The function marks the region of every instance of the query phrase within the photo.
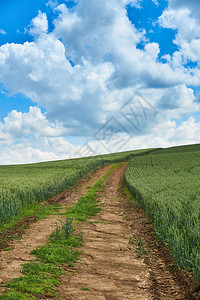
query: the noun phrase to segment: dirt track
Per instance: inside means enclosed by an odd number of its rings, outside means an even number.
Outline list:
[[[156,246],[156,242],[153,236],[153,226],[140,208],[133,209],[123,192],[123,174],[127,165],[122,165],[115,170],[106,182],[106,187],[101,193],[100,201],[103,205],[103,210],[99,215],[92,219],[93,223],[84,223],[82,227],[85,242],[83,249],[84,253],[81,261],[76,264],[75,268],[68,269],[68,271],[75,271],[75,275],[67,276],[62,276],[62,283],[60,287],[60,295],[59,299],[83,299],[88,300],[97,299],[120,300],[131,299],[135,300],[144,299],[193,299],[188,286],[185,286],[179,274],[171,270],[167,265],[174,263],[168,252]],[[143,248],[139,249],[138,244],[138,236],[142,236]],[[141,257],[138,257],[139,250],[141,250]]]
[[[119,204],[116,198],[117,194],[116,190],[123,175],[126,166],[124,165],[114,172],[107,184],[106,189],[101,195],[101,202],[104,206],[101,214],[93,219],[96,223],[83,224],[83,233],[85,242],[83,247],[84,253],[80,262],[75,265],[76,276],[66,277],[62,278],[63,283],[60,287],[60,299],[138,299],[150,299],[149,286],[150,286],[149,277],[149,273],[142,259],[138,259],[134,251],[131,251],[131,247],[129,243],[129,238],[131,235],[130,223],[123,219],[122,211],[119,208]],[[88,292],[81,289],[88,286]]]
[[[102,211],[88,223],[82,223],[82,230],[84,239],[83,252],[81,259],[72,268],[64,267],[68,274],[61,277],[61,282],[58,299],[88,299],[98,299],[119,300],[131,299],[135,300],[140,299],[200,299],[197,293],[191,292],[195,287],[191,278],[174,266],[174,262],[168,251],[162,247],[158,247],[155,238],[152,224],[144,214],[140,207],[133,208],[132,204],[128,201],[123,191],[123,175],[126,167],[126,163],[114,171],[108,178],[105,184],[105,188],[100,192],[100,201],[103,205]],[[23,263],[32,259],[29,253],[32,249],[45,243],[49,235],[55,227],[57,219],[61,219],[60,216],[53,215],[48,218],[37,222],[30,225],[30,228],[25,231],[20,241],[16,241],[12,244],[13,250],[0,252],[0,281],[7,280],[20,276],[20,270]],[[64,208],[72,204],[81,196],[87,192],[87,187],[92,186],[101,177],[107,172],[110,166],[98,170],[92,174],[92,177],[87,178],[78,184],[72,189],[52,198],[49,202],[60,202]],[[139,248],[139,237],[142,243]]]
[[[34,223],[31,223],[28,229],[24,231],[21,239],[10,242],[9,247],[14,248],[9,251],[0,251],[0,282],[10,280],[17,277],[21,276],[20,270],[23,263],[33,260],[33,256],[29,254],[31,250],[37,247],[45,244],[50,234],[55,228],[58,220],[63,220],[61,216],[52,215],[47,218]],[[51,203],[58,202],[62,205],[64,209],[69,206],[76,202],[81,196],[87,192],[87,187],[92,186],[110,169],[110,165],[105,167],[101,168],[94,172],[89,176],[84,179],[73,188],[47,201]],[[23,220],[19,223],[23,225]],[[18,234],[18,230],[16,233]]]

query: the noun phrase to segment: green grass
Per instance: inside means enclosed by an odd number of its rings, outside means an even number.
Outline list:
[[[137,151],[132,151],[85,158],[73,159],[51,162],[23,165],[0,166],[0,226],[7,223],[15,217],[26,212],[26,210],[51,197],[67,189],[72,186],[82,178],[95,169],[101,166],[119,162],[129,159],[135,155],[139,155],[149,150],[135,150]]]
[[[127,199],[130,204],[131,202],[132,207],[137,208],[139,207],[139,203],[138,202],[132,194],[131,194],[130,190],[129,190],[127,185],[125,183],[124,188],[124,194],[126,195],[126,199]]]
[[[192,145],[177,146],[161,149],[159,149],[154,152],[150,153],[152,154],[156,154],[154,155],[161,154],[165,154],[180,153],[198,151],[200,151],[200,144],[194,144]]]
[[[116,164],[100,179],[98,181],[95,185],[88,189],[88,191],[83,197],[79,198],[78,202],[71,207],[67,209],[66,215],[70,218],[73,218],[74,220],[81,221],[85,221],[85,222],[92,216],[96,215],[101,209],[98,199],[98,192],[100,188],[103,188],[103,185],[108,176],[112,173],[113,170],[117,168],[120,164]]]
[[[52,214],[56,214],[59,209],[60,209],[60,205],[58,204],[48,205],[44,205],[41,203],[37,203],[39,204],[32,205],[26,209],[22,209],[18,215],[14,217],[10,221],[6,223],[1,225],[0,230],[0,232],[3,232],[5,230],[9,230],[19,222],[25,218],[28,217],[37,217],[39,221],[40,220],[46,218],[50,215]]]
[[[128,165],[125,175],[125,178],[129,189],[151,218],[154,224],[158,239],[168,245],[176,261],[180,267],[193,273],[197,281],[200,281],[200,191],[199,187],[200,165],[200,148],[198,144],[192,146],[167,149],[160,150],[149,155],[132,159]]]
[[[32,251],[31,250],[31,254],[33,254],[44,262],[46,263],[61,264],[67,263],[71,265],[77,260],[80,254],[80,252],[76,251],[74,251],[72,247],[77,247],[79,246],[81,241],[81,236],[77,236],[70,234],[74,231],[72,226],[68,235],[66,235],[65,230],[66,223],[67,224],[69,224],[69,220],[67,218],[66,221],[65,225],[61,224],[60,228],[55,231],[50,237],[48,242],[46,245]],[[59,233],[58,235],[58,231],[59,229]]]
[[[11,290],[11,291],[5,294],[4,296],[0,297],[0,299],[7,300],[35,300],[36,298],[36,297],[29,295],[31,294],[23,293],[22,295],[22,293],[15,290]]]
[[[93,186],[85,195],[78,200],[77,204],[73,205],[72,207],[68,208],[66,214],[68,215],[67,216],[79,221],[87,221],[89,217],[90,217],[98,213],[101,209],[98,203],[98,201],[96,195],[99,189],[97,186]]]
[[[62,265],[66,264],[71,267],[78,258],[79,260],[80,251],[74,250],[82,244],[82,236],[73,234],[74,230],[71,223],[71,220],[67,219],[66,218],[66,222],[61,224],[57,229],[57,232],[59,229],[59,236],[56,231],[51,234],[48,241],[46,245],[36,249],[30,252],[36,256],[37,260],[23,265],[22,274],[25,276],[14,279],[10,282],[3,285],[8,288],[6,293],[0,297],[2,299],[35,299],[39,297],[55,297],[57,291],[57,287],[60,283],[59,279],[61,274],[63,273]],[[66,228],[68,229],[66,232]]]
[[[35,256],[40,258],[43,262],[48,263],[60,264],[69,263],[71,267],[73,264],[78,258],[80,254],[78,251],[74,251],[71,247],[77,247],[79,244],[79,240],[81,240],[77,237],[74,237],[66,240],[64,239],[57,241],[54,239],[48,242],[48,244],[44,246],[39,249],[36,249],[31,252],[31,254],[35,254]]]
[[[129,239],[129,244],[134,245],[136,248],[137,257],[139,258],[143,256],[143,254],[147,254],[147,251],[145,251],[144,246],[144,244],[140,234],[136,234],[138,235],[131,236]]]
[[[56,204],[52,205],[44,205],[42,203],[34,205],[26,209],[24,209],[16,216],[9,222],[2,225],[0,229],[1,241],[2,245],[4,244],[7,248],[3,250],[6,251],[12,250],[12,247],[9,247],[9,241],[13,240],[14,239],[21,239],[22,235],[19,235],[19,231],[20,229],[22,234],[23,233],[23,229],[26,229],[28,225],[26,222],[29,221],[25,218],[31,217],[30,222],[32,219],[32,217],[35,217],[35,221],[34,219],[33,222],[46,218],[50,215],[54,214],[58,214],[58,210],[60,210],[60,205]],[[23,219],[25,223],[23,224]]]
[[[91,290],[88,288],[90,287],[85,286],[87,287],[80,287],[80,290],[87,291]]]

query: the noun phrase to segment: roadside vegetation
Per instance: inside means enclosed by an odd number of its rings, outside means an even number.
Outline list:
[[[197,281],[200,281],[200,187],[199,183],[200,173],[200,145],[191,145],[193,146],[175,147],[156,151],[148,155],[132,159],[129,163],[125,173],[125,179],[129,189],[136,199],[141,204],[145,211],[151,218],[154,224],[157,237],[160,241],[166,243],[179,266],[185,270],[193,273]]]
[[[81,252],[76,249],[82,244],[82,237],[80,234],[74,233],[74,229],[72,226],[72,221],[67,218],[66,219],[65,223],[57,227],[56,231],[51,234],[46,245],[32,251],[31,253],[35,255],[37,258],[29,263],[24,264],[21,272],[23,276],[15,279],[8,283],[1,284],[1,286],[5,286],[6,290],[5,294],[0,296],[1,299],[17,300],[18,299],[37,299],[41,297],[55,297],[57,288],[60,283],[59,278],[64,272],[61,264],[65,264],[72,267],[74,263],[79,257]]]

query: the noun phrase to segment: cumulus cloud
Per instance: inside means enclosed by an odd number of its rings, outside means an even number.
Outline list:
[[[29,112],[25,113],[18,112],[14,110],[9,113],[0,124],[0,160],[0,164],[22,163],[26,163],[50,160],[63,159],[69,158],[75,151],[75,147],[65,140],[64,136],[67,134],[66,129],[59,124],[56,124],[48,121],[46,117],[38,107],[30,107]]]
[[[169,8],[164,11],[162,15],[159,19],[162,26],[166,28],[177,29],[178,29],[178,31],[176,39],[177,45],[179,42],[179,37],[183,37],[185,39],[189,41],[195,38],[198,38],[200,34],[200,24],[197,19],[196,19],[192,16],[190,11],[189,9],[185,7],[186,8],[180,8],[176,10]]]
[[[150,55],[151,58],[156,61],[157,58],[160,51],[159,46],[159,44],[157,43],[149,43],[145,45],[145,50],[148,55]]]
[[[56,120],[65,123],[66,126],[78,131],[80,130],[79,134],[83,134],[84,129],[86,131],[88,127],[99,126],[102,110],[101,96],[103,95],[106,89],[106,82],[113,70],[113,66],[107,62],[94,66],[90,62],[84,61],[82,66],[78,65],[73,68],[70,63],[66,58],[64,45],[51,34],[44,37],[39,37],[36,42],[20,44],[9,44],[3,45],[0,49],[0,80],[9,90],[9,94],[21,93],[46,109],[48,117],[55,121]]]
[[[2,132],[6,131],[11,135],[14,140],[16,139],[25,137],[29,135],[33,135],[36,137],[52,137],[57,136],[55,137],[66,135],[68,131],[59,124],[56,124],[48,121],[45,115],[43,114],[42,113],[40,109],[36,107],[30,107],[28,113],[24,113],[18,112],[15,110],[11,111],[8,115],[8,116],[4,118],[4,122],[1,126]]]
[[[14,144],[8,144],[10,145],[5,144],[1,146],[0,155],[0,165],[17,164],[34,163],[44,161],[51,161],[72,158],[75,152],[76,152],[76,148],[64,139],[64,138],[51,138],[37,139],[39,140],[32,139],[32,142],[27,140],[20,143]]]
[[[157,59],[160,50],[158,43],[147,43],[144,50],[138,49],[136,45],[145,39],[145,32],[138,31],[128,19],[124,5],[130,2],[125,0],[123,5],[119,0],[105,1],[91,1],[81,0],[74,11],[70,11],[64,4],[57,7],[59,14],[58,18],[54,21],[55,29],[53,33],[47,34],[48,24],[45,14],[40,13],[32,22],[32,33],[37,34],[35,41],[31,43],[27,42],[23,44],[7,44],[0,47],[0,79],[11,94],[22,93],[46,109],[48,118],[62,122],[74,134],[78,135],[88,134],[94,128],[98,128],[106,118],[107,112],[104,108],[106,100],[110,98],[115,94],[115,104],[113,100],[113,110],[117,105],[118,99],[122,98],[122,103],[126,101],[127,89],[131,89],[133,94],[135,87],[165,88],[191,82],[199,83],[199,76],[198,72],[191,74],[189,70],[167,63],[161,63]],[[70,65],[72,60],[75,66]]]
[[[179,8],[178,9],[181,7],[184,8],[188,8],[191,12],[193,16],[198,18],[200,17],[199,4],[199,0],[189,0],[191,1],[183,0],[170,0],[169,3],[170,7],[175,9]]]
[[[199,131],[200,129],[200,123],[196,122],[194,118],[190,117],[187,121],[183,122],[180,126],[177,126],[175,121],[171,121],[167,118],[165,119],[160,117],[161,122],[158,122],[157,126],[152,128],[147,134],[141,135],[133,135],[128,137],[124,135],[120,136],[114,136],[113,142],[105,145],[105,141],[101,140],[94,140],[88,143],[85,150],[81,147],[70,144],[65,138],[61,136],[63,128],[50,124],[42,114],[39,109],[35,107],[31,107],[29,112],[23,114],[19,112],[12,111],[4,121],[4,123],[0,123],[0,164],[16,164],[44,161],[48,161],[93,155],[103,154],[121,151],[136,149],[158,147],[166,147],[183,144],[200,143]],[[122,138],[126,139],[126,143],[122,147],[118,148]],[[33,125],[31,121],[39,124]]]
[[[157,106],[160,110],[164,110],[164,111],[168,110],[172,118],[180,118],[186,113],[190,114],[198,110],[200,108],[199,107],[195,101],[194,91],[190,88],[188,88],[184,85],[179,85],[181,86],[178,86],[166,89],[163,94],[159,101]]]
[[[165,28],[169,28],[177,31],[176,37],[174,42],[180,49],[174,53],[171,60],[172,65],[175,67],[182,65],[186,65],[189,62],[195,62],[199,67],[199,57],[200,53],[199,49],[200,43],[200,25],[199,18],[196,18],[197,14],[195,11],[199,11],[196,6],[200,4],[195,1],[179,1],[173,0],[169,2],[169,6],[162,14],[159,20],[160,25]],[[196,69],[195,68],[194,73],[198,74],[196,73],[200,70]]]
[[[173,69],[168,65],[155,61],[159,52],[159,47],[156,43],[152,43],[146,46],[144,51],[137,48],[137,44],[145,40],[145,32],[138,31],[128,19],[126,10],[120,1],[114,0],[109,2],[103,1],[91,1],[81,0],[77,6],[77,10],[72,13],[65,5],[61,5],[57,8],[60,12],[59,16],[55,21],[55,36],[62,40],[66,48],[66,53],[75,64],[82,64],[82,59],[89,61],[93,64],[101,63],[106,60],[113,64],[115,68],[109,83],[114,88],[125,88],[133,86],[139,82],[150,87],[165,87],[178,84],[190,80],[191,74],[179,68]]]
[[[144,117],[140,122],[140,132],[134,133],[135,138],[134,143],[130,142],[129,147],[158,146],[167,145],[168,141],[164,142],[165,137],[175,143],[175,134],[177,130],[175,122],[170,122],[172,118],[181,118],[186,115],[197,111],[199,107],[192,90],[187,85],[200,85],[199,54],[200,26],[198,20],[191,15],[192,7],[181,5],[175,11],[176,1],[171,1],[169,6],[159,19],[160,26],[177,30],[175,42],[180,49],[171,56],[165,56],[165,63],[159,60],[160,47],[158,43],[147,41],[145,30],[137,30],[133,23],[128,18],[126,8],[127,3],[138,6],[141,1],[117,0],[80,0],[72,11],[63,4],[53,7],[57,12],[53,32],[48,33],[48,22],[46,14],[41,12],[33,19],[29,27],[29,32],[33,37],[35,41],[22,44],[8,43],[0,47],[0,81],[8,91],[10,95],[21,93],[46,110],[44,115],[38,107],[31,107],[28,113],[23,113],[12,111],[0,125],[0,141],[2,145],[2,161],[11,162],[15,152],[18,163],[27,150],[26,162],[62,158],[76,150],[64,137],[69,135],[78,136],[91,136],[113,116],[126,128],[131,131],[131,126],[119,112],[121,108],[134,93],[139,89],[159,113],[155,118],[152,113],[147,122]],[[185,65],[189,61],[197,62],[197,66],[190,68]],[[191,125],[195,128],[199,128],[195,121],[190,120],[185,126]],[[143,50],[137,47],[142,41],[145,45]],[[49,1],[48,5],[56,4],[56,1]],[[97,142],[94,142],[97,148],[102,149]],[[155,138],[154,145],[149,144]],[[9,144],[13,146],[7,151]]]
[[[120,151],[126,151],[136,149],[142,149],[162,147],[168,147],[180,145],[183,145],[200,143],[199,131],[200,129],[200,122],[195,122],[195,118],[191,117],[186,121],[185,121],[178,127],[175,121],[166,120],[159,123],[157,127],[152,128],[151,132],[145,135],[138,136],[136,135],[129,138],[123,147],[120,148]],[[106,151],[107,147],[105,147],[103,141],[101,143],[94,141],[87,144],[88,155],[87,156],[100,154],[105,153],[109,153],[116,152],[116,144],[109,144],[109,151]],[[78,153],[82,153],[81,152],[84,147],[76,149]],[[84,155],[87,153],[85,149]]]
[[[29,33],[32,35],[40,35],[48,32],[48,22],[46,14],[39,11],[38,15],[32,20],[30,27]]]
[[[46,4],[47,8],[48,6],[54,9],[57,5],[58,7],[58,3],[57,0],[49,0]]]

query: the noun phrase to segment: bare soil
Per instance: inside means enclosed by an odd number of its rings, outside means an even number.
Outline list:
[[[23,263],[33,260],[33,256],[29,254],[31,250],[43,245],[47,242],[48,237],[55,228],[57,223],[62,220],[62,216],[55,215],[51,215],[45,219],[37,221],[37,218],[33,217],[27,217],[10,229],[1,233],[4,240],[1,246],[4,248],[10,247],[9,251],[2,250],[0,253],[0,282],[10,280],[14,278],[22,276],[20,272]],[[54,204],[55,202],[61,204],[61,211],[74,203],[83,195],[87,192],[87,187],[92,186],[109,170],[111,166],[107,166],[100,168],[93,172],[72,188],[66,191],[55,197],[48,200],[44,205]]]
[[[124,194],[123,184],[123,174],[127,165],[121,165],[107,180],[105,189],[101,192],[100,201],[103,205],[102,213],[92,219],[93,223],[83,223],[82,228],[84,239],[83,254],[80,261],[75,264],[75,267],[65,269],[69,272],[69,276],[62,276],[62,283],[59,288],[60,294],[59,299],[68,299],[89,300],[95,299],[120,300],[131,299],[135,300],[144,299],[200,299],[194,289],[198,289],[190,276],[176,267],[172,258],[168,250],[163,247],[158,246],[155,237],[153,226],[140,207],[134,207]],[[142,242],[142,247],[139,247],[139,237]]]
[[[63,283],[60,286],[60,295],[59,299],[111,299],[151,299],[149,273],[144,263],[143,259],[138,259],[136,254],[129,242],[129,238],[131,234],[130,222],[126,221],[123,217],[123,212],[117,199],[118,194],[117,189],[125,171],[126,165],[123,165],[113,172],[106,184],[106,188],[101,194],[100,200],[103,205],[103,210],[99,215],[92,219],[93,223],[84,223],[82,229],[85,243],[84,243],[82,259],[72,268],[67,270],[75,271],[75,275],[61,277]]]

